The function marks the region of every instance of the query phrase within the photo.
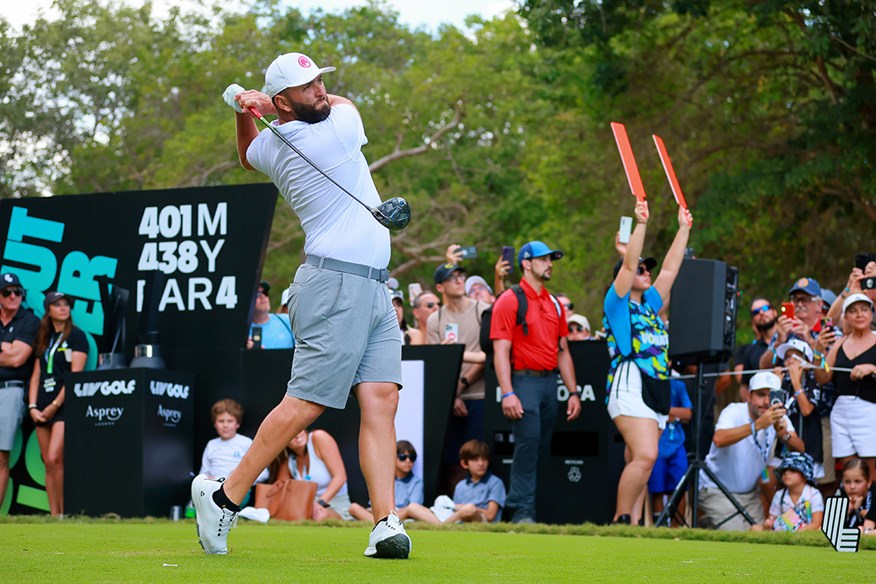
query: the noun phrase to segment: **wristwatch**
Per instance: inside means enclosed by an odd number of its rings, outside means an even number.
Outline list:
[[[783,443],[785,443],[789,442],[791,438],[791,436],[790,432],[787,432],[781,439]]]
[[[580,392],[576,391],[572,391],[574,392],[570,392],[569,399],[570,399],[573,397],[578,397],[580,400]]]
[[[463,377],[460,378],[460,380],[464,388],[469,388],[471,384],[467,378],[463,376]]]
[[[322,499],[320,497],[317,501],[317,502],[321,507],[325,508],[329,508],[330,506],[331,505]]]

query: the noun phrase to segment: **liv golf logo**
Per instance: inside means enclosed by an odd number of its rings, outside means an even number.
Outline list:
[[[844,497],[834,496],[825,499],[825,508],[824,517],[821,529],[836,551],[843,552],[858,552],[861,534],[857,528],[844,528],[844,520],[847,514],[850,499]]]

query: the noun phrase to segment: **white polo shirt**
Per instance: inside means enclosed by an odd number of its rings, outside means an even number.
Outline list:
[[[305,235],[304,253],[380,268],[387,268],[390,257],[390,236],[388,230],[377,222],[368,211],[315,170],[270,131],[264,129],[247,149],[247,159],[252,166],[269,177],[298,217]],[[373,208],[381,203],[361,148],[367,141],[361,119],[355,107],[345,104],[333,106],[327,120],[314,124],[298,121],[279,124],[273,122],[281,133],[332,179]]]
[[[719,448],[713,442],[705,462],[707,466],[732,493],[747,493],[755,488],[763,470],[772,456],[774,450],[776,435],[775,428],[771,424],[767,429],[758,431],[756,436],[749,435],[734,444]],[[715,426],[715,430],[731,429],[744,425],[750,425],[751,420],[748,403],[730,403],[721,413]],[[700,488],[717,487],[706,474],[700,472]],[[795,431],[790,419],[786,415],[784,419],[789,431]]]

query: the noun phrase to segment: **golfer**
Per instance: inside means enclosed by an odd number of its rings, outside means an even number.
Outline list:
[[[364,555],[381,558],[407,558],[412,544],[393,509],[396,445],[394,422],[401,385],[401,343],[386,281],[390,250],[389,233],[367,211],[308,164],[270,131],[259,133],[248,107],[277,116],[276,128],[322,170],[371,206],[381,203],[361,148],[367,141],[359,114],[349,99],[327,94],[322,75],[335,69],[319,67],[306,55],[290,52],[275,59],[265,71],[265,91],[226,92],[225,99],[236,109],[237,147],[241,164],[269,176],[301,222],[305,235],[306,262],[300,266],[290,287],[289,315],[296,344],[286,395],[262,423],[251,446],[235,470],[225,480],[198,475],[192,483],[192,498],[196,509],[200,543],[208,554],[227,554],[227,537],[245,495],[257,477],[297,434],[311,425],[327,407],[344,409],[352,388],[361,408],[360,459],[376,522]]]
[[[668,418],[671,391],[669,383],[668,334],[658,313],[664,305],[668,306],[670,291],[681,266],[693,219],[689,211],[681,206],[678,213],[678,231],[661,267],[660,273],[652,285],[651,274],[657,263],[655,259],[641,257],[649,214],[647,202],[643,200],[636,203],[635,214],[637,222],[624,256],[614,268],[614,281],[604,299],[605,323],[609,351],[612,358],[607,383],[609,391],[608,412],[624,439],[626,446],[625,458],[627,463],[619,481],[614,523],[637,524],[648,480],[657,457],[659,438]]]

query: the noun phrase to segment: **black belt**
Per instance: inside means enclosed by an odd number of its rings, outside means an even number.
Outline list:
[[[537,377],[547,377],[559,374],[559,369],[543,370],[538,370],[522,369],[513,371],[513,375],[519,375]]]
[[[321,269],[325,269],[347,273],[364,277],[376,280],[380,282],[386,282],[389,277],[389,271],[386,269],[379,269],[364,265],[347,262],[330,258],[308,255],[306,258],[306,263]]]
[[[9,381],[0,381],[0,389],[19,388],[24,388],[25,385],[23,381],[17,380],[13,380]]]

